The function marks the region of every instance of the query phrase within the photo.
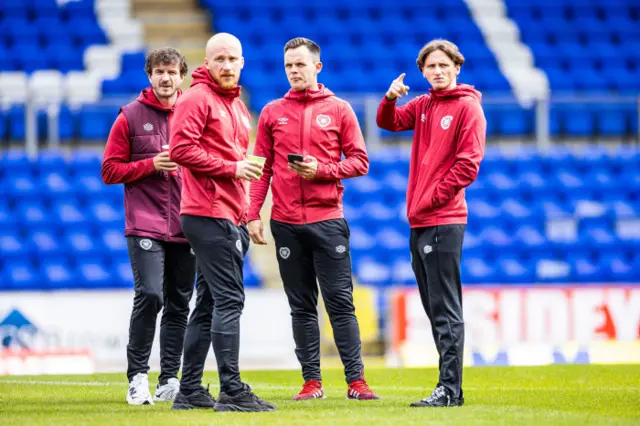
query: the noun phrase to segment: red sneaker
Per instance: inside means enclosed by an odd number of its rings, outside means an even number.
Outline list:
[[[322,398],[326,398],[323,390],[321,381],[315,380],[310,380],[305,382],[302,389],[293,399],[297,401]]]
[[[347,396],[348,399],[365,400],[369,400],[380,399],[380,397],[371,390],[365,380],[361,379],[362,380],[357,380],[350,383],[349,384]]]

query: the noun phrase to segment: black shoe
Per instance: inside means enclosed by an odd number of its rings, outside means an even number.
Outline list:
[[[452,397],[450,391],[442,386],[437,386],[430,396],[421,400],[410,405],[412,407],[443,407],[462,406],[464,403],[464,399],[462,389],[459,398]]]
[[[217,411],[227,411],[250,412],[257,412],[274,411],[277,407],[273,404],[265,401],[261,399],[251,391],[250,387],[246,386],[245,390],[234,396],[230,396],[223,392],[220,392],[218,400],[215,405],[214,410]]]
[[[177,394],[172,405],[171,409],[174,410],[207,409],[213,409],[216,403],[216,402],[209,392],[209,386],[206,388],[200,387],[191,393],[186,395],[184,394],[182,390]]]

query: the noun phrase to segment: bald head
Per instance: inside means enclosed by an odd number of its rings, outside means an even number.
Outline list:
[[[241,57],[242,55],[242,47],[241,43],[238,38],[231,34],[227,33],[217,33],[209,39],[206,45],[206,57],[210,59],[215,52],[221,48],[237,51]]]
[[[226,33],[218,33],[209,39],[206,46],[206,56],[204,62],[215,82],[219,84],[224,89],[230,90],[236,87],[244,64],[244,59],[242,56],[242,47],[240,41],[233,35]]]

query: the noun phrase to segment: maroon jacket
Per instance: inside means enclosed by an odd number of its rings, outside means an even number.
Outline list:
[[[484,154],[486,131],[486,122],[481,105],[481,94],[472,87],[464,84],[459,84],[451,90],[438,91],[430,90],[430,95],[418,96],[403,106],[396,107],[396,101],[390,102],[383,98],[379,106],[377,117],[378,127],[392,131],[414,130],[407,196],[407,217],[412,228],[426,227],[451,224],[466,224],[468,212],[465,197],[465,189],[476,179]]]
[[[137,100],[121,108],[120,113],[111,129],[105,149],[101,173],[103,181],[107,184],[125,183],[124,205],[125,209],[125,236],[137,236],[172,242],[187,243],[181,228],[179,213],[182,182],[182,172],[180,168],[176,173],[156,172],[152,159],[162,151],[162,145],[169,144],[169,127],[173,114],[173,108],[165,109],[156,98],[151,87],[143,90]]]

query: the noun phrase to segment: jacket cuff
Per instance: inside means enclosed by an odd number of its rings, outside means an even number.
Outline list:
[[[261,220],[260,214],[250,211],[247,216],[247,223],[254,220]]]
[[[323,164],[319,162],[318,162],[316,175],[315,178],[316,179],[323,179],[327,177],[326,171],[327,167]]]
[[[150,175],[156,172],[156,170],[154,164],[154,157],[143,160],[145,163],[144,171],[146,176]]]

